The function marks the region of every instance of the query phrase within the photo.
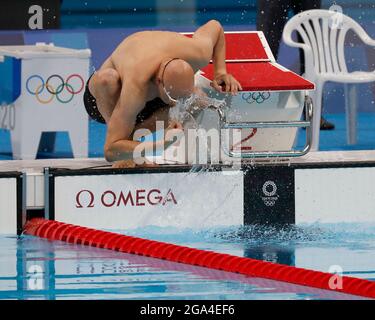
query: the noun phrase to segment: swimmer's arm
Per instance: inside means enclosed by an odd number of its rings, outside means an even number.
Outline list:
[[[122,90],[119,101],[114,110],[108,123],[107,135],[104,150],[106,160],[112,162],[112,161],[127,160],[134,160],[134,151],[142,142],[134,141],[131,138],[135,126],[137,114],[141,111],[145,103],[145,93],[136,84],[127,84],[125,83]],[[143,142],[143,148],[153,148],[154,142]]]
[[[208,63],[212,56],[214,68],[214,78],[210,85],[218,91],[222,93],[224,88],[226,92],[230,92],[235,95],[240,90],[242,90],[241,84],[231,75],[227,73],[225,59],[225,38],[224,31],[220,23],[215,20],[211,20],[196,31],[193,37],[201,48],[203,48],[203,55],[207,62]]]
[[[137,116],[144,107],[146,100],[145,91],[141,89],[144,85],[127,84],[125,83],[122,90],[119,101],[114,110],[108,123],[107,135],[104,150],[106,160],[110,162],[124,160],[133,160],[140,164],[146,162],[144,158],[144,153],[148,151],[165,149],[175,142],[174,140],[165,139],[160,141],[152,142],[141,142],[132,140],[133,133],[135,126]],[[182,130],[181,124],[175,121],[171,121],[165,133],[166,138],[168,138],[168,132],[170,129],[173,134],[173,129]]]
[[[221,25],[218,21],[214,20],[210,20],[210,21],[195,31],[193,38],[199,42],[202,49],[203,58],[207,63],[212,59],[214,67],[214,72],[215,76],[223,75],[227,73],[225,61],[225,54],[226,52],[224,31]]]

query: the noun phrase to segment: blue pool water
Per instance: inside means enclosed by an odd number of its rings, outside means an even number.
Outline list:
[[[263,279],[246,277],[242,275],[179,264],[161,260],[114,252],[108,250],[68,244],[61,242],[53,242],[28,236],[24,236],[20,238],[0,236],[0,299],[189,299],[358,299],[358,297],[350,296]],[[150,227],[145,229],[133,230],[121,233],[186,245],[192,247],[277,262],[316,270],[327,271],[333,266],[342,268],[343,274],[375,281],[375,225],[354,224],[317,224],[280,230],[263,227],[235,227],[223,229],[199,230],[181,230]]]

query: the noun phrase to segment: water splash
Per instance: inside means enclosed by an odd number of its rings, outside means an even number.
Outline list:
[[[375,244],[375,225],[371,224],[351,223],[329,224],[324,224],[316,223],[298,226],[294,225],[285,226],[249,225],[245,226],[219,227],[195,229],[172,227],[161,227],[151,226],[127,231],[129,235],[154,238],[164,241],[193,242],[198,242],[230,244],[255,245],[272,245],[293,246],[298,245],[307,246],[350,247],[362,248],[373,247]]]
[[[178,100],[175,106],[170,109],[169,114],[169,118],[176,121],[180,122],[185,128],[189,128],[198,129],[203,116],[203,110],[209,108],[222,109],[226,108],[226,101],[213,98],[200,94],[192,94],[189,98],[182,100]]]
[[[293,225],[285,226],[249,225],[240,227],[224,229],[218,232],[213,230],[211,234],[207,233],[207,237],[212,237],[225,242],[237,242],[249,244],[253,244],[276,243],[274,244],[288,243],[313,242],[321,240],[326,236],[324,229],[318,226],[300,227]]]

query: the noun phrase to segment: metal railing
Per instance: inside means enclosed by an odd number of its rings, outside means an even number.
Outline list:
[[[308,153],[311,147],[312,141],[312,128],[313,108],[312,99],[307,94],[305,97],[304,103],[305,121],[283,121],[261,122],[227,122],[226,114],[223,109],[212,106],[209,108],[218,112],[221,129],[244,129],[267,128],[306,128],[306,142],[304,147],[300,150],[296,150],[264,151],[255,151],[237,152],[232,150],[228,150],[222,143],[221,134],[220,135],[220,144],[224,151],[229,157],[242,158],[253,158],[298,157],[302,156]]]

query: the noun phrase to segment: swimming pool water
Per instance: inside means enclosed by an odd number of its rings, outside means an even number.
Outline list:
[[[359,297],[350,296],[263,279],[253,278],[231,273],[213,270],[101,249],[44,240],[28,236],[17,237],[9,236],[0,236],[0,299],[189,299],[351,299]],[[375,281],[375,225],[357,224],[317,224],[278,230],[268,227],[250,226],[203,230],[184,230],[150,227],[137,230],[121,231],[121,233],[185,245],[192,247],[254,258],[323,271],[327,272],[333,266],[342,268],[343,274]]]

